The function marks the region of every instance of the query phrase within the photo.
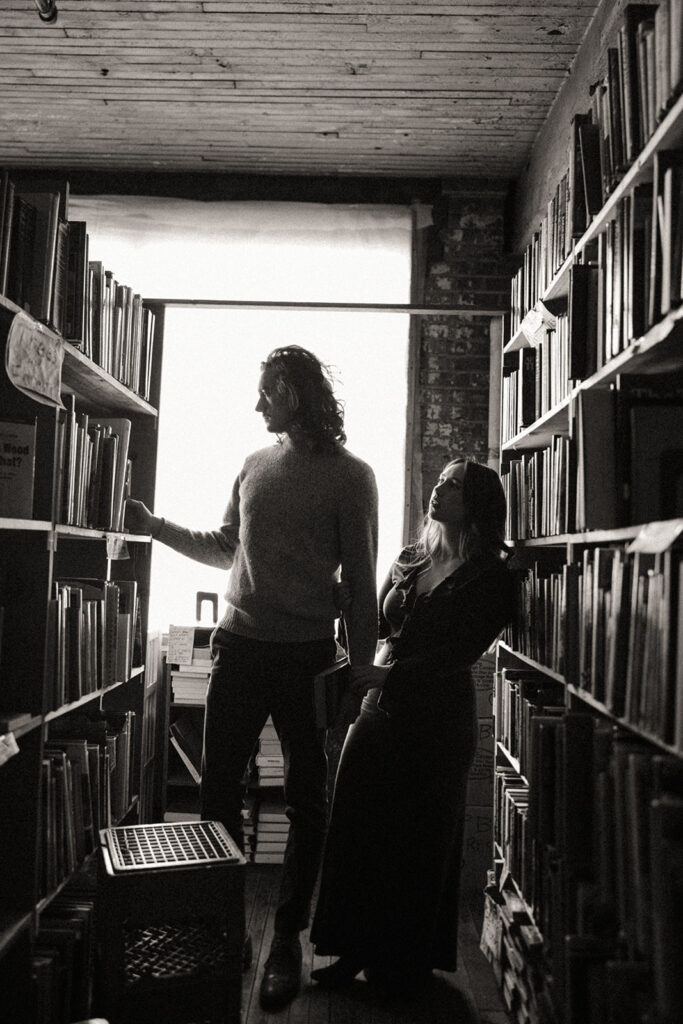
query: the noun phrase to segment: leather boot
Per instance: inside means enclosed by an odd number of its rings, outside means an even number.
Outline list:
[[[301,980],[302,951],[298,932],[293,935],[275,935],[265,967],[260,990],[260,1003],[265,1010],[274,1010],[284,1007],[298,992]]]

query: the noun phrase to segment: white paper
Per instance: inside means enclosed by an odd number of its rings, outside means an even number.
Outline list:
[[[642,527],[638,534],[628,547],[629,552],[639,552],[655,554],[663,552],[669,549],[683,531],[683,518],[661,521],[649,523]]]
[[[195,631],[194,627],[187,627],[170,625],[169,630],[167,660],[167,664],[191,664],[194,644],[194,637]]]
[[[16,313],[9,329],[6,348],[6,372],[13,385],[34,400],[49,405],[64,408],[61,398],[61,379],[64,350],[63,340],[44,326],[20,311]]]

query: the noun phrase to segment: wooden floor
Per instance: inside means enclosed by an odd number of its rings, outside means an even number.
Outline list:
[[[296,999],[286,1008],[276,1013],[267,1013],[259,1006],[258,991],[273,932],[273,917],[279,877],[279,867],[270,865],[250,865],[247,870],[246,895],[247,919],[254,946],[254,960],[243,981],[243,1024],[261,1024],[278,1021],[288,1024],[510,1024],[490,967],[479,949],[479,931],[470,907],[463,908],[459,934],[459,967],[456,973],[434,972],[429,988],[418,998],[401,1001],[380,1001],[360,974],[350,987],[338,992],[329,992],[310,981],[310,969],[331,962],[331,958],[314,956],[307,933],[303,933],[303,965],[302,988]]]

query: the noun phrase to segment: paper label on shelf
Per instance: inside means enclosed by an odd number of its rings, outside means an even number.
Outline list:
[[[0,765],[4,764],[11,757],[19,752],[19,748],[15,738],[11,731],[0,736]]]
[[[112,560],[127,560],[130,556],[125,537],[114,533],[108,533],[106,536],[107,557]]]
[[[168,640],[167,663],[187,664],[191,664],[194,644],[194,636],[195,632],[194,627],[188,627],[169,625],[169,631]]]
[[[655,554],[668,550],[683,532],[683,518],[654,522],[646,524],[627,548],[628,552],[639,552]]]
[[[48,405],[64,408],[61,398],[61,378],[64,353],[64,344],[61,338],[22,312],[17,312],[9,329],[6,348],[6,370],[8,377],[14,386],[32,399]]]

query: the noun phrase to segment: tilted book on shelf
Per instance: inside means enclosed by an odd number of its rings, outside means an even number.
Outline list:
[[[201,782],[201,772],[203,745],[203,738],[195,720],[188,714],[180,714],[170,725],[170,741],[196,784]]]
[[[61,199],[60,192],[27,192],[21,189],[19,194],[22,200],[30,205],[35,212],[35,224],[30,266],[29,284],[23,295],[23,304],[27,311],[38,320],[49,323],[51,319],[59,218]]]

